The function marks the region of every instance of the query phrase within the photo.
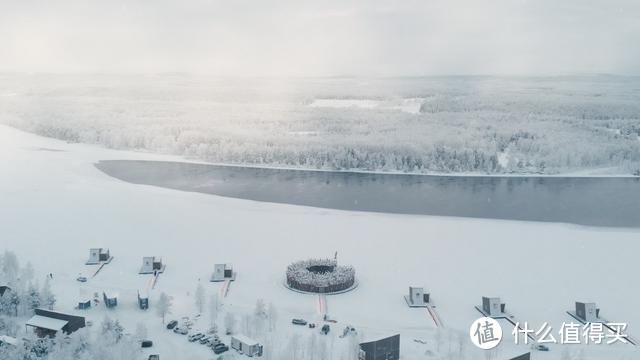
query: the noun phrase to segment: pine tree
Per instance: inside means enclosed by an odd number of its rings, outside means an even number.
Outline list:
[[[27,295],[27,302],[26,302],[30,311],[32,311],[40,307],[42,302],[41,299],[39,291],[38,292],[37,287],[32,284],[30,284]]]
[[[198,283],[195,293],[195,304],[199,314],[203,313],[205,301],[205,296],[203,287],[201,283]]]
[[[50,283],[50,279],[48,276],[45,281],[40,295],[41,295],[42,303],[47,309],[52,310],[56,302],[56,298],[52,292],[51,289]]]
[[[218,316],[219,308],[219,302],[218,295],[214,293],[211,297],[210,300],[209,304],[210,316],[210,320],[211,326],[214,326],[216,322]]]
[[[171,314],[172,301],[173,299],[172,297],[163,292],[160,295],[156,305],[156,311],[158,315],[162,318],[162,322],[164,325],[166,315]]]

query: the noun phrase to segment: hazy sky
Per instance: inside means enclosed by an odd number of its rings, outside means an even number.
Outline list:
[[[640,75],[640,0],[486,0],[358,1],[238,0],[0,0],[0,71],[61,72],[188,72],[224,75],[299,76],[357,75],[524,74],[611,73]]]

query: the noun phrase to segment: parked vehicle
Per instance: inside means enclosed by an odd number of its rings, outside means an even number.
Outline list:
[[[539,344],[535,346],[535,349],[539,351],[549,351],[549,347],[545,345]]]
[[[148,360],[160,360],[160,358],[158,354],[151,354],[153,355],[149,355]]]
[[[153,342],[150,340],[143,340],[141,343],[141,347],[144,348],[148,348],[153,346]]]
[[[330,330],[330,326],[328,324],[324,324],[326,325],[323,325],[321,329],[321,333],[324,335],[328,334]]]
[[[173,332],[179,334],[184,335],[188,334],[188,330],[184,328],[175,327],[173,330]]]
[[[200,344],[208,344],[211,340],[213,338],[209,337],[206,337],[206,336],[204,337],[199,340]]]
[[[213,348],[218,345],[222,343],[221,342],[219,339],[215,338],[211,339],[211,340],[208,345],[209,347]]]
[[[220,354],[229,350],[229,347],[223,344],[220,344],[215,347],[214,346],[213,352],[216,354]]]
[[[76,280],[80,282],[87,282],[87,278],[83,276],[79,276]]]
[[[296,325],[300,325],[304,326],[307,325],[307,321],[306,321],[303,319],[293,319],[292,322],[292,324]]]
[[[170,330],[175,328],[178,324],[178,322],[179,321],[174,320],[170,321],[167,325],[166,328]]]
[[[191,335],[188,337],[188,341],[191,342],[199,341],[199,340],[205,336],[205,335],[201,333],[198,333]]]

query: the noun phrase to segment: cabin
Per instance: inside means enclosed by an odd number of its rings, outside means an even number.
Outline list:
[[[84,310],[92,308],[91,307],[92,299],[88,297],[81,297],[79,300],[77,308],[80,310]]]
[[[482,297],[482,311],[485,316],[492,317],[505,317],[505,308],[506,304],[501,302],[500,297]]]
[[[234,281],[236,277],[236,273],[234,272],[231,264],[214,264],[214,271],[210,280],[211,282],[230,281]]]
[[[138,304],[139,308],[143,310],[147,310],[149,307],[149,296],[147,292],[145,291],[138,291],[138,296],[137,294],[138,300]]]
[[[86,326],[85,319],[84,317],[62,313],[41,309],[34,309],[35,315],[27,321],[26,326],[33,328],[33,332],[39,337],[54,337],[61,332],[68,335]]]
[[[360,350],[358,357],[359,360],[396,360],[400,359],[400,334],[390,336],[365,342],[359,344]]]
[[[231,348],[235,349],[236,351],[241,352],[246,355],[251,357],[256,356],[261,356],[263,351],[263,346],[256,341],[250,338],[243,335],[232,335],[231,338]]]
[[[600,321],[599,314],[601,309],[597,308],[596,303],[591,303],[575,302],[575,315],[582,321],[586,323],[595,322]]]
[[[112,258],[110,255],[109,249],[99,248],[91,248],[90,251],[89,258],[86,263],[86,265],[94,265],[102,263],[106,263],[110,262]]]
[[[429,293],[425,293],[423,287],[409,287],[409,295],[405,295],[405,299],[409,307],[427,307],[429,303]]]
[[[153,256],[151,257],[143,257],[143,263],[140,269],[139,274],[158,274],[164,272],[166,266],[162,262],[162,258]]]
[[[110,309],[117,307],[118,303],[118,298],[117,294],[112,293],[108,292],[103,292],[103,300],[106,307]]]

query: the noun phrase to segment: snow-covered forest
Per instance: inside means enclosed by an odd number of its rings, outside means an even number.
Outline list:
[[[117,149],[130,149],[173,154],[211,162],[321,169],[429,173],[530,173],[553,174],[580,171],[640,175],[640,78],[607,76],[531,78],[461,77],[363,79],[227,79],[174,75],[140,76],[2,75],[0,85],[0,122],[42,135],[70,141],[96,144]]]

